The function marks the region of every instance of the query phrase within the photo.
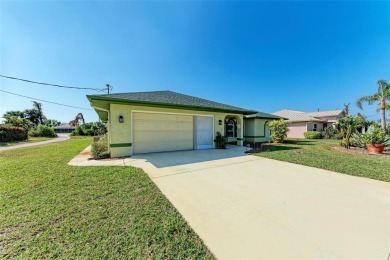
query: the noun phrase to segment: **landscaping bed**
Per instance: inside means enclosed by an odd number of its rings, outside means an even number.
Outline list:
[[[92,138],[73,138],[69,141],[36,147],[0,152],[0,258],[59,258],[68,259],[83,258],[105,259],[109,258],[136,259],[166,258],[175,259],[207,259],[214,258],[200,239],[178,212],[143,171],[132,167],[73,167],[66,164],[92,142]]]
[[[343,147],[339,146],[332,146],[331,149],[335,151],[352,154],[358,154],[370,156],[384,156],[389,158],[390,160],[390,151],[385,151],[381,154],[372,154],[368,153],[367,149],[356,147],[350,147],[350,149],[347,149]]]

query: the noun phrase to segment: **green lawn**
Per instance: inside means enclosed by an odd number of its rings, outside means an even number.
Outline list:
[[[0,147],[10,146],[20,144],[36,142],[50,140],[54,138],[48,137],[29,137],[28,140],[20,141],[1,142],[0,143]]]
[[[77,167],[67,166],[68,162],[91,142],[90,138],[74,138],[68,141],[37,147],[0,152],[0,258],[24,257],[29,258],[59,258],[68,259],[81,258],[112,259],[154,258],[197,259],[214,258],[197,235],[165,197],[142,170],[130,167]]]
[[[338,146],[339,141],[335,140],[314,140],[296,139],[294,140],[287,140],[287,143],[279,144],[272,144],[269,146],[264,146],[266,151],[255,154],[255,155],[278,160],[305,165],[357,176],[365,177],[383,181],[390,182],[390,157],[359,154],[352,154],[331,150],[331,146]]]

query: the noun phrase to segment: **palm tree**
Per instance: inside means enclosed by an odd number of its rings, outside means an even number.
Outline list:
[[[38,102],[34,101],[32,101],[33,103],[33,108],[37,111],[36,115],[38,120],[40,124],[43,124],[46,119],[46,118],[43,114],[42,108],[42,104]]]
[[[30,121],[33,125],[34,128],[36,128],[39,124],[40,121],[39,120],[38,111],[35,109],[27,109],[24,111],[25,117],[26,119]]]
[[[361,109],[363,109],[362,104],[363,102],[367,102],[370,105],[375,104],[373,103],[379,102],[377,111],[381,111],[381,126],[384,130],[386,127],[386,116],[385,118],[386,109],[389,109],[390,105],[390,85],[384,80],[379,80],[378,83],[378,90],[376,94],[361,97],[356,101],[356,105]]]

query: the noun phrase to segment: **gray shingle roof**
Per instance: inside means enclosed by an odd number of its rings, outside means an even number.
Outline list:
[[[216,110],[225,111],[240,112],[244,114],[252,114],[258,111],[251,110],[216,102],[171,91],[152,91],[150,92],[141,92],[119,93],[115,94],[95,95],[87,95],[89,100],[119,101],[132,103],[143,104],[158,104],[162,105],[199,108]]]
[[[257,112],[259,113],[248,115],[243,116],[246,118],[259,118],[276,119],[282,119],[283,117],[278,116],[266,113],[261,112]]]

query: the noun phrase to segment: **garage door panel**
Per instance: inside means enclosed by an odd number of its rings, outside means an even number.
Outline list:
[[[164,114],[142,113],[133,113],[133,145],[134,153],[144,153],[168,151],[185,150],[193,149],[193,116],[183,115]]]
[[[208,149],[213,147],[213,124],[214,122],[213,117],[207,116],[195,116],[195,148],[198,149]]]

